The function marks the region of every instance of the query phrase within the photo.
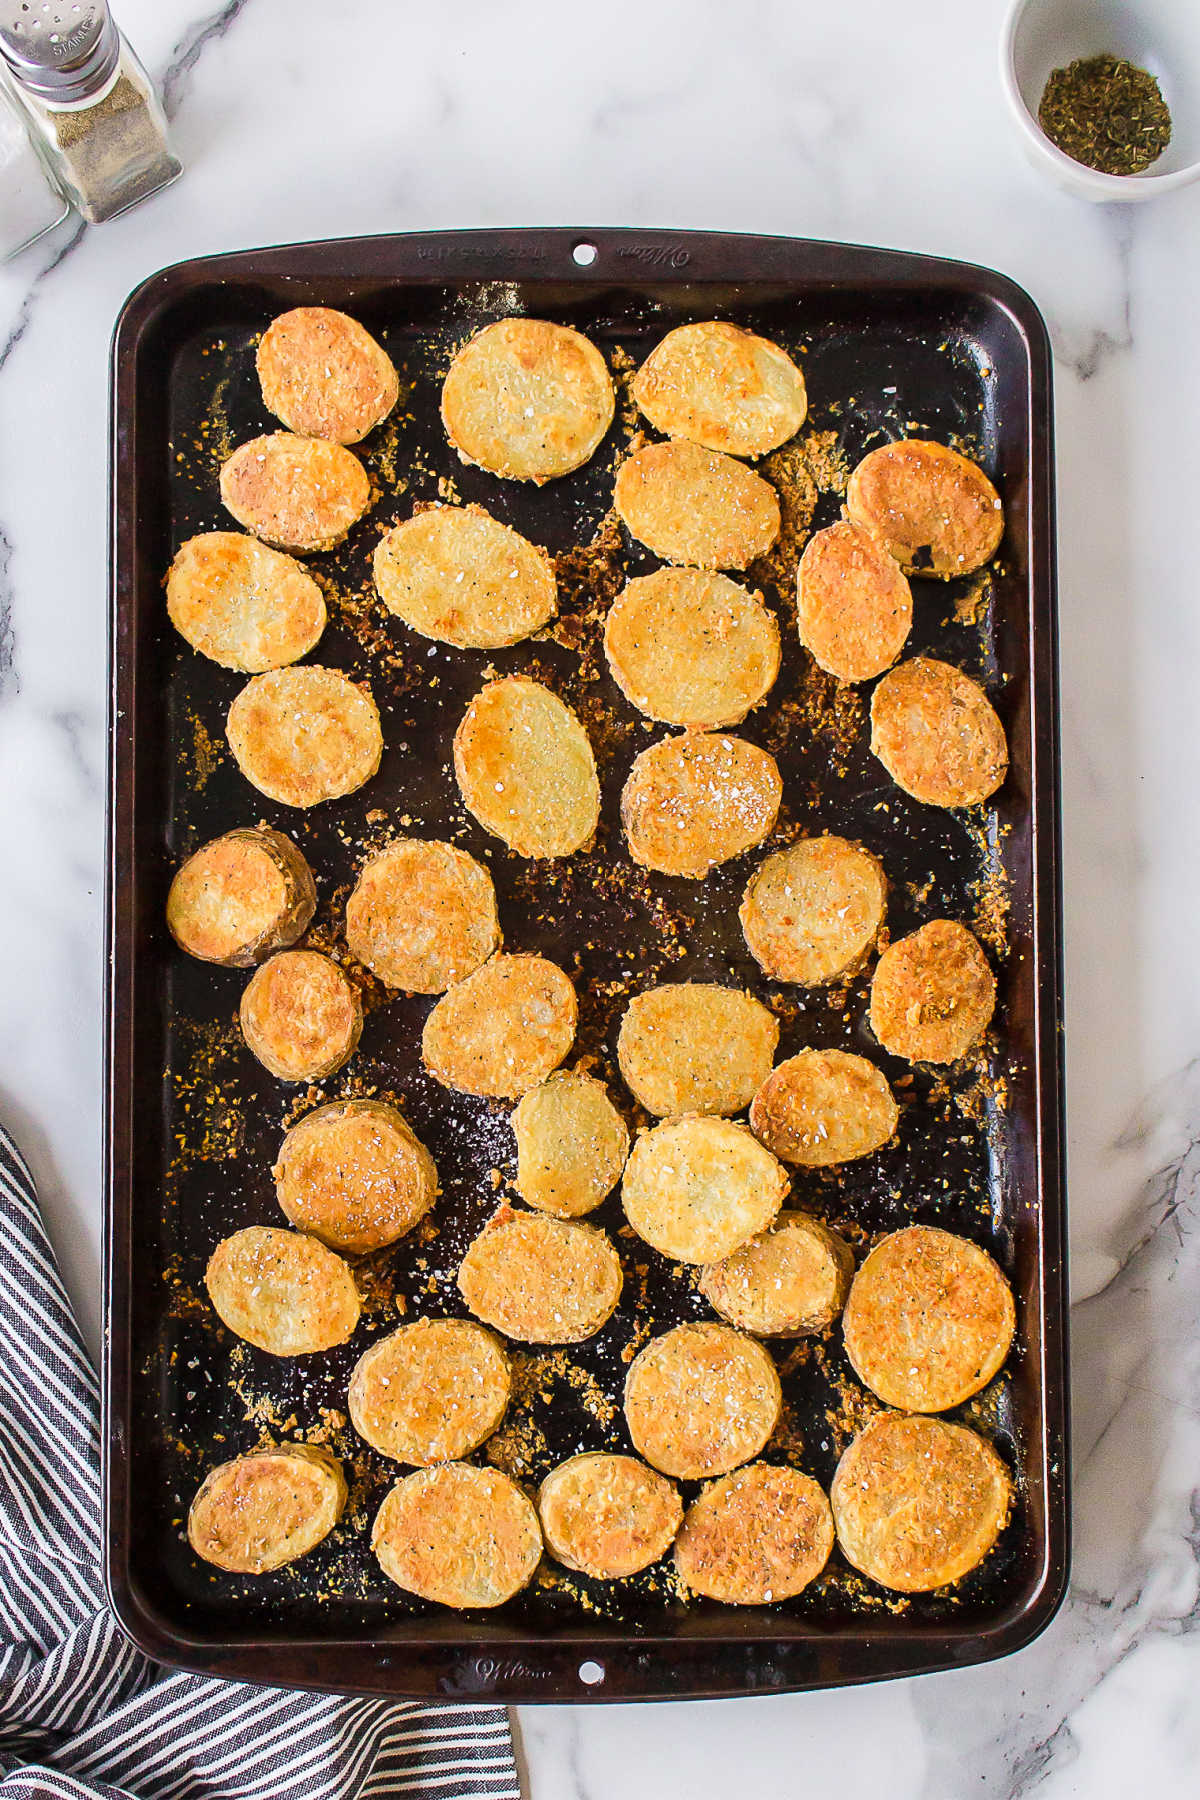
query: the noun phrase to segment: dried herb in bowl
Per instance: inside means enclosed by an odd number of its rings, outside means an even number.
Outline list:
[[[1171,115],[1155,76],[1129,61],[1110,55],[1097,55],[1054,70],[1048,78],[1037,113],[1040,126],[1054,145],[1076,161],[1102,173],[1124,176],[1138,174],[1148,168],[1168,146],[1171,136]]]

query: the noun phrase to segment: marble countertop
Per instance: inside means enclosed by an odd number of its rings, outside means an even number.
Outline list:
[[[196,18],[192,0],[122,0],[119,17],[164,89],[187,176],[171,191],[108,227],[62,231],[0,274],[0,935],[0,1109],[32,1161],[71,1289],[93,1340],[97,1338],[105,700],[107,344],[116,310],[131,287],[164,262],[267,241],[412,229],[536,223],[686,226],[839,238],[963,257],[1000,267],[1029,289],[1049,319],[1055,353],[1059,447],[1072,1284],[1074,1300],[1076,1557],[1071,1599],[1039,1642],[999,1665],[858,1690],[706,1705],[521,1710],[531,1800],[640,1800],[641,1795],[887,1791],[894,1800],[936,1800],[1195,1795],[1200,1747],[1200,964],[1186,951],[1200,878],[1197,588],[1188,558],[1200,475],[1195,416],[1200,384],[1200,187],[1136,208],[1095,208],[1062,195],[1026,166],[1002,104],[996,65],[1002,1],[862,0],[834,8],[777,0],[613,0],[603,9],[459,0],[432,10],[375,1],[337,14],[314,0],[236,0]]]

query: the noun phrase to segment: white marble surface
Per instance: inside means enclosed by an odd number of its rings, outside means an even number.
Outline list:
[[[1048,315],[1055,345],[1059,431],[1071,1184],[1075,1348],[1077,1557],[1071,1602],[1039,1643],[1001,1665],[857,1691],[687,1707],[524,1709],[521,1722],[532,1800],[627,1800],[678,1792],[702,1800],[746,1790],[770,1800],[826,1789],[915,1800],[1195,1795],[1200,1787],[1200,1237],[1200,971],[1191,928],[1200,879],[1200,605],[1191,552],[1200,469],[1195,420],[1200,381],[1200,188],[1142,208],[1099,210],[1059,195],[1025,166],[1003,110],[995,66],[1002,0],[853,0],[839,7],[781,0],[611,0],[602,8],[528,0],[451,0],[432,9],[380,0],[334,9],[311,0],[240,0],[193,18],[194,0],[122,0],[120,18],[167,91],[186,179],[130,217],[35,251],[0,277],[0,1108],[31,1156],[73,1292],[94,1339],[97,1315],[105,642],[106,348],[116,307],[156,265],[203,252],[289,238],[484,224],[567,223],[691,226],[835,237],[938,252],[996,264],[1028,287]]]

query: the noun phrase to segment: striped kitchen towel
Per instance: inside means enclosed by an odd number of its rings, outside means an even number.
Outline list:
[[[271,1690],[162,1670],[131,1647],[107,1609],[99,1564],[100,1498],[97,1389],[39,1213],[30,1170],[0,1130],[0,1800],[78,1800],[85,1795],[140,1800],[369,1800],[404,1794],[408,1800],[521,1800],[507,1716],[499,1707],[442,1707]]]

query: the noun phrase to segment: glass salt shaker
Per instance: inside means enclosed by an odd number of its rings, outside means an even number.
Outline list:
[[[0,0],[0,49],[30,129],[64,193],[85,219],[96,224],[115,216],[173,181],[183,168],[168,144],[166,121],[149,76],[115,24],[104,0]]]
[[[64,197],[53,183],[31,139],[22,112],[10,96],[4,78],[0,74],[0,263],[6,262],[42,237],[65,217],[69,209]]]

